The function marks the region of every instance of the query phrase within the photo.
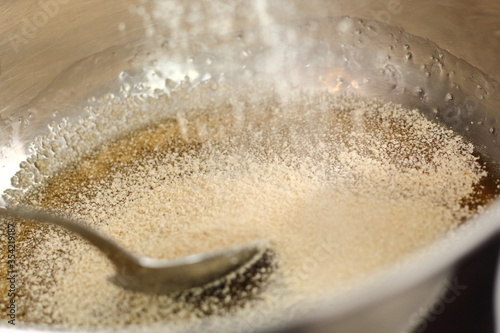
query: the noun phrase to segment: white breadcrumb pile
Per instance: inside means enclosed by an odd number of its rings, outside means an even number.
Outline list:
[[[18,174],[16,182],[40,180],[40,185],[26,191],[11,191],[11,201],[48,208],[88,223],[136,254],[158,258],[170,258],[241,244],[257,239],[268,239],[270,247],[264,258],[251,267],[208,288],[167,295],[148,295],[124,290],[108,281],[115,269],[102,254],[83,240],[59,228],[34,225],[19,226],[27,235],[21,246],[25,252],[22,261],[22,322],[57,325],[67,328],[84,327],[165,326],[184,329],[208,323],[222,327],[232,318],[239,318],[240,331],[253,329],[286,315],[288,309],[299,309],[301,304],[326,294],[347,291],[350,281],[359,280],[380,269],[403,260],[405,256],[436,240],[474,214],[481,205],[480,182],[487,174],[473,153],[473,146],[453,132],[428,120],[416,110],[409,110],[394,104],[347,95],[335,96],[320,92],[297,94],[285,100],[269,91],[253,97],[240,94],[219,102],[216,98],[201,108],[193,98],[191,108],[176,108],[172,95],[95,110],[100,116],[82,124],[81,137],[104,141],[82,157],[71,141],[79,143],[82,139],[66,137],[63,149],[51,154],[45,150]],[[137,125],[128,114],[147,105],[157,113],[169,110],[161,120]],[[97,135],[107,122],[123,132],[126,122],[131,130],[125,135],[104,140]],[[61,170],[56,159],[71,155],[71,161]],[[51,143],[41,141],[40,147],[57,144],[58,136],[56,131],[50,138]],[[142,110],[136,114],[137,119],[144,119]]]

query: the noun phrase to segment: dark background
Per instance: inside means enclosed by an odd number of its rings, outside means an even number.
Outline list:
[[[428,325],[424,331],[421,326],[419,332],[430,333],[491,333],[495,332],[495,311],[499,312],[500,308],[495,310],[494,303],[496,271],[500,247],[500,236],[497,236],[472,254],[468,256],[460,266],[456,273],[457,280],[460,285],[468,286],[454,302],[447,304],[444,312],[435,317],[434,321],[427,321]]]

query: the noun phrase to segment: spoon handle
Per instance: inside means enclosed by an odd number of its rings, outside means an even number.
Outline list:
[[[113,241],[88,226],[82,222],[74,220],[50,213],[45,212],[40,209],[21,207],[9,208],[0,208],[0,216],[15,218],[27,219],[38,222],[53,224],[64,228],[78,235],[96,247],[115,265],[118,272],[124,274],[135,272],[139,267],[139,261],[134,255],[130,253]]]

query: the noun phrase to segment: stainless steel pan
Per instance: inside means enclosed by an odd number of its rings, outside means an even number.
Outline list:
[[[179,81],[187,76],[194,82],[222,75],[236,86],[247,83],[249,79],[266,79],[322,89],[335,87],[331,93],[351,92],[397,102],[411,108],[418,108],[428,117],[442,122],[470,140],[495,168],[500,161],[500,99],[497,62],[487,46],[478,57],[474,57],[474,45],[486,39],[467,30],[467,41],[443,29],[437,10],[455,19],[457,8],[464,3],[412,9],[412,1],[362,1],[329,3],[310,1],[272,2],[258,1],[254,3],[217,1],[197,3],[139,1],[113,2],[47,0],[35,4],[24,0],[0,4],[0,32],[2,36],[0,51],[0,192],[10,187],[10,178],[17,171],[19,163],[28,156],[30,143],[46,132],[49,124],[65,118],[72,122],[87,115],[84,106],[94,103],[92,97],[112,93],[121,99],[124,83],[128,85],[126,94],[145,93],[168,80]],[[290,319],[289,325],[313,332],[400,332],[419,324],[418,308],[433,303],[444,288],[451,288],[453,270],[463,257],[488,240],[500,236],[500,201],[496,200],[482,217],[467,223],[452,238],[443,240],[425,257],[415,260],[410,270],[392,272],[382,281],[340,299],[323,301],[314,315]],[[476,68],[427,39],[406,32],[397,26],[402,25],[427,37],[438,41],[476,64]],[[421,14],[434,12],[437,30],[424,24],[429,20]],[[227,331],[252,330],[252,325],[236,323]],[[3,320],[0,329],[9,333],[11,327]],[[365,19],[344,17],[354,13]],[[268,326],[270,332],[279,328]]]

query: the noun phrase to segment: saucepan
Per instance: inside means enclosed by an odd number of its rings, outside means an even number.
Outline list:
[[[410,109],[418,109],[428,118],[443,124],[468,139],[489,164],[490,170],[500,170],[500,101],[499,84],[495,79],[495,55],[486,45],[476,59],[472,55],[477,42],[471,32],[458,35],[445,29],[434,7],[435,30],[417,19],[426,9],[412,10],[412,1],[354,1],[350,2],[298,1],[146,1],[129,1],[115,2],[46,0],[41,2],[19,1],[1,4],[0,97],[0,193],[12,188],[11,180],[24,160],[32,153],[34,143],[58,124],[77,124],[101,98],[118,101],[132,97],[141,98],[169,88],[187,80],[194,85],[222,79],[234,87],[244,87],[260,80],[273,83],[277,90],[298,86],[325,89],[334,94],[352,93],[398,103]],[[426,312],[420,310],[440,300],[443,290],[460,291],[460,285],[453,281],[453,271],[464,257],[486,242],[500,236],[500,199],[493,199],[482,214],[464,223],[448,236],[432,244],[426,252],[414,258],[404,270],[392,270],[386,276],[337,298],[318,301],[315,310],[279,323],[261,323],[257,317],[243,324],[235,322],[227,327],[227,332],[240,331],[277,332],[283,331],[314,332],[401,332],[417,328]],[[6,305],[1,315],[0,330],[7,332],[61,331],[59,327],[35,327],[18,329],[10,324]],[[460,17],[457,9],[464,4],[458,3],[443,9],[446,19]],[[477,61],[474,66],[445,49],[454,50],[470,61]],[[169,331],[166,325],[155,330]],[[460,48],[449,40],[460,41]],[[402,29],[404,23],[413,34]],[[4,196],[1,206],[8,204]]]

